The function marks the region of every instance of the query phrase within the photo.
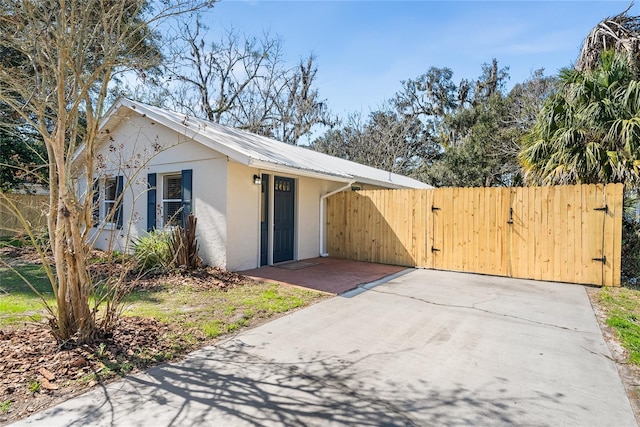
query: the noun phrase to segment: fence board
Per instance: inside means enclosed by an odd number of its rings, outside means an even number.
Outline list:
[[[18,214],[14,212],[9,203],[4,199],[5,195],[15,206],[27,222],[32,230],[36,232],[45,231],[47,226],[46,217],[46,210],[49,199],[48,195],[20,194],[11,194],[3,193],[0,197],[0,237],[9,237],[19,235],[25,233],[25,228],[19,218]]]
[[[594,187],[590,186],[584,186],[580,189],[582,190],[581,198],[582,202],[581,207],[581,223],[583,240],[583,244],[581,254],[580,265],[583,266],[583,280],[588,280],[593,274],[593,263],[588,261],[592,256],[590,253],[590,249],[594,242],[595,235],[591,234],[591,228],[589,214],[589,206],[594,202],[595,198]]]
[[[603,232],[602,228],[603,222],[601,218],[595,215],[588,215],[589,211],[601,206],[602,198],[598,187],[594,185],[590,185],[590,190],[588,196],[589,203],[584,207],[586,211],[582,213],[588,216],[588,227],[587,231],[589,238],[588,251],[583,261],[588,267],[588,272],[590,277],[598,277],[599,281],[603,281],[603,272],[602,263],[593,262],[593,258],[603,257],[603,249],[600,243],[603,238],[602,234]]]
[[[471,231],[471,253],[469,259],[470,260],[469,271],[479,271],[480,267],[480,225],[479,221],[480,209],[480,202],[481,196],[479,191],[473,191],[475,192],[470,192],[469,197],[472,203],[472,207],[473,223]]]
[[[513,203],[513,193],[511,188],[502,188],[502,216],[501,221],[504,236],[501,242],[502,246],[501,251],[503,259],[502,268],[504,275],[509,276],[511,268],[510,268],[512,252],[510,242],[511,225],[509,224],[511,207]]]
[[[605,187],[605,192],[607,211],[607,220],[605,223],[604,252],[607,256],[606,267],[606,282],[614,282],[616,277],[620,277],[621,273],[621,264],[614,261],[621,258],[621,248],[623,205],[623,184],[616,184]],[[608,254],[612,254],[610,259]]]
[[[572,273],[572,265],[574,265],[575,255],[575,239],[571,237],[575,235],[575,212],[574,193],[573,188],[569,188],[565,193],[566,218],[565,219],[567,228],[565,237],[567,244],[567,252],[566,257],[563,258],[563,273],[566,279],[563,281],[571,281]]]
[[[573,257],[569,259],[570,273],[574,277],[576,282],[582,283],[583,279],[583,269],[578,267],[582,265],[582,241],[583,237],[582,228],[582,217],[581,204],[582,186],[573,186],[573,207],[574,221],[573,234],[574,250]]]
[[[550,198],[552,202],[550,205],[554,211],[549,214],[549,225],[552,236],[550,252],[552,258],[550,261],[550,267],[551,273],[554,277],[558,277],[558,281],[566,281],[566,276],[562,270],[562,259],[566,257],[560,255],[567,250],[566,239],[562,237],[566,232],[566,206],[561,208],[562,203],[564,202],[563,197],[565,191],[560,191],[558,187],[552,187]]]
[[[426,190],[373,190],[337,193],[327,200],[327,246],[331,256],[366,261],[542,280],[616,286],[620,285],[620,270],[623,184],[613,184],[608,186],[596,185],[515,188],[446,188]],[[595,210],[606,205],[607,211]],[[595,260],[606,257],[605,263]]]

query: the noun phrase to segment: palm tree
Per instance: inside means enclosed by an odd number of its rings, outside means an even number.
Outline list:
[[[544,184],[598,183],[623,182],[636,186],[639,182],[640,150],[640,79],[629,53],[624,51],[603,50],[598,61],[591,69],[565,69],[561,71],[558,92],[548,98],[539,113],[537,123],[525,137],[520,157],[527,180],[533,183]]]

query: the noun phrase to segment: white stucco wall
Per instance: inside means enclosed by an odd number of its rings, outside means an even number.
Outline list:
[[[147,173],[157,173],[158,186],[157,197],[157,226],[161,227],[162,195],[162,174],[180,173],[184,169],[193,169],[192,196],[192,211],[198,219],[197,232],[200,249],[200,255],[205,263],[226,269],[227,223],[226,199],[227,195],[227,161],[226,157],[163,126],[151,122],[148,118],[134,117],[125,121],[116,128],[109,131],[111,139],[102,147],[97,156],[100,160],[96,162],[97,175],[124,175],[125,181],[123,204],[123,228],[119,230],[103,230],[93,235],[95,247],[102,249],[131,250],[130,240],[146,234],[147,218]]]
[[[260,217],[260,207],[261,185],[253,184],[253,175],[262,175],[260,170],[229,161],[227,186],[228,196],[228,205],[227,232],[229,236],[227,246],[227,269],[234,271],[250,269],[259,267]]]
[[[228,163],[226,157],[219,157],[214,160],[193,163],[193,190],[194,204],[193,211],[198,220],[197,229],[197,236],[200,247],[200,254],[205,264],[227,269],[227,246],[229,239],[227,228],[228,211],[226,203],[227,197],[227,167]]]
[[[271,208],[269,216],[271,230],[273,225],[273,185],[275,175],[296,179],[295,204],[295,239],[294,258],[298,260],[319,256],[320,210],[320,196],[343,186],[345,184],[324,180],[256,169],[230,162],[229,166],[228,195],[228,210],[230,214],[227,221],[228,227],[227,266],[229,270],[243,270],[259,267],[260,223],[260,196],[261,186],[253,184],[253,175],[259,175],[266,174],[270,175],[269,183],[271,187],[269,191]]]
[[[316,257],[320,256],[319,244],[320,234],[320,197],[345,185],[345,184],[305,177],[298,178],[298,188],[296,196],[298,198],[296,219],[297,223],[297,259],[304,259]]]
[[[305,259],[320,256],[320,197],[345,185],[344,183],[252,168],[232,161],[222,154],[152,121],[148,117],[134,116],[123,121],[114,129],[109,129],[109,139],[97,154],[96,175],[103,176],[123,175],[125,179],[123,206],[123,228],[119,230],[96,230],[92,235],[95,247],[102,249],[131,250],[131,240],[146,234],[147,220],[147,173],[157,173],[157,227],[162,227],[162,174],[178,174],[184,169],[193,169],[192,210],[198,219],[197,235],[200,246],[200,255],[205,263],[234,271],[256,268],[259,264],[261,186],[253,183],[253,175],[270,174],[270,230],[273,224],[273,184],[275,176],[295,178],[295,238],[294,259]]]

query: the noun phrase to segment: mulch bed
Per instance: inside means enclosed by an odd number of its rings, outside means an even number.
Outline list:
[[[170,273],[162,273],[155,275],[149,275],[133,279],[135,289],[153,289],[160,285],[164,287],[169,287],[186,286],[191,288],[196,291],[203,291],[215,289],[222,290],[227,290],[236,286],[240,286],[249,279],[242,275],[230,272],[213,267],[205,267],[192,271],[178,271]]]
[[[9,246],[0,247],[0,255],[10,264],[41,264],[41,259],[35,248],[32,246],[19,247]],[[50,253],[46,255],[50,257]]]
[[[0,330],[0,409],[4,403],[10,405],[8,412],[0,410],[0,426],[4,425],[83,393],[100,383],[116,379],[126,374],[144,369],[167,360],[175,359],[206,343],[204,336],[201,332],[159,322],[153,319],[136,317],[121,317],[112,332],[103,334],[90,344],[77,345],[71,342],[62,345],[56,341],[47,324],[28,324],[23,327]],[[210,267],[205,267],[194,271],[178,271],[140,277],[132,276],[131,287],[149,290],[169,287],[186,286],[198,291],[213,289],[225,290],[242,285],[250,280],[241,275]],[[11,264],[40,264],[40,258],[32,247],[16,248],[0,248],[0,255]],[[94,277],[103,274],[117,274],[117,271],[101,271],[104,267],[97,263],[91,267]],[[192,339],[189,343],[182,338],[187,332],[199,342],[195,346]],[[97,252],[90,257],[99,259],[102,254]],[[111,264],[110,268],[117,268],[117,264]]]
[[[21,329],[0,331],[0,402],[11,401],[10,412],[0,415],[0,423],[11,422],[84,392],[97,384],[155,364],[163,361],[163,355],[178,355],[189,350],[191,346],[180,338],[181,332],[152,319],[131,317],[120,319],[113,333],[99,338],[92,344],[60,346],[46,326],[31,326]]]

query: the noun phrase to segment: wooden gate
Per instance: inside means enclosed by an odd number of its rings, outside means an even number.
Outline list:
[[[327,208],[327,229],[328,251],[331,256],[374,262],[541,280],[613,286],[620,286],[623,184],[511,188],[447,188],[427,190],[379,190],[339,193],[329,198]]]

